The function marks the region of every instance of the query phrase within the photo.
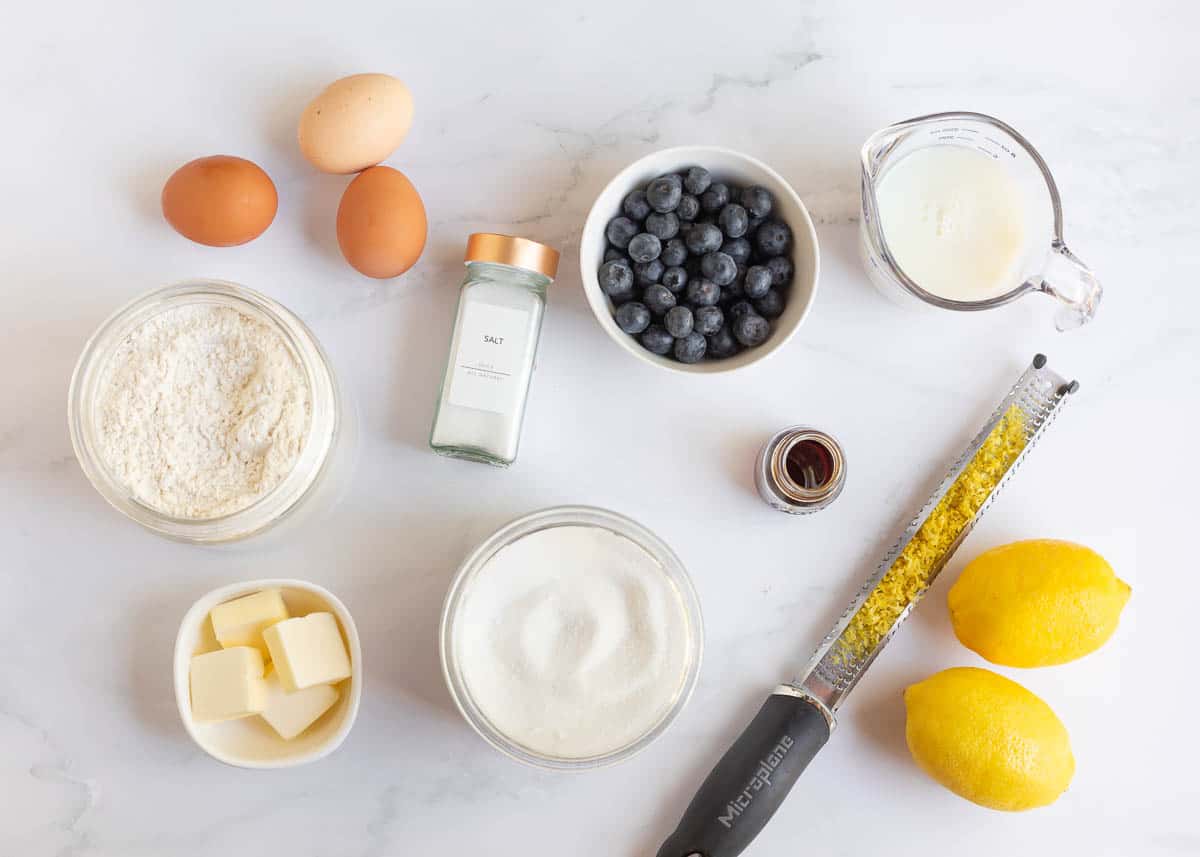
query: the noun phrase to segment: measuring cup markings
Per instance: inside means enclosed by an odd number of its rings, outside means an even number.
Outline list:
[[[909,303],[965,311],[983,310],[1003,305],[1031,291],[1044,292],[1061,302],[1055,323],[1061,331],[1081,325],[1092,318],[1103,291],[1092,272],[1069,251],[1063,241],[1061,203],[1053,178],[1042,157],[1025,138],[1005,123],[984,114],[955,112],[919,117],[889,126],[869,138],[862,151],[862,212],[859,248],[870,279],[885,295]],[[997,294],[966,300],[941,295],[922,287],[900,267],[884,234],[877,192],[881,181],[894,164],[923,149],[942,146],[968,149],[986,155],[991,161],[1006,164],[1007,178],[1020,193],[1021,222],[1036,223],[1039,228],[1024,230],[1022,249],[1011,249],[1013,280],[1010,287]]]

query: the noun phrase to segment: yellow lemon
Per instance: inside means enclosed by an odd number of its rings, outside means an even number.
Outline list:
[[[1037,667],[1067,663],[1098,649],[1114,632],[1131,591],[1100,555],[1086,547],[1064,541],[1043,539],[1017,542],[986,551],[970,563],[949,591],[947,601],[955,634],[963,644],[991,662],[1014,667]]]
[[[1023,686],[983,668],[950,668],[905,689],[906,739],[913,758],[928,775],[956,794],[983,806],[1004,811],[1020,811],[1050,804],[1070,785],[1075,765],[1065,727],[1046,703]]]

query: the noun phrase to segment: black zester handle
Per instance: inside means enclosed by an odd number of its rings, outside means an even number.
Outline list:
[[[780,693],[769,697],[755,717],[712,770],[687,808],[678,826],[658,851],[658,857],[735,857],[744,850],[775,813],[800,775],[828,739],[831,724],[813,702],[802,697]]]

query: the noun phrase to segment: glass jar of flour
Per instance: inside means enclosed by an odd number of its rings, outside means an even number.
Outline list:
[[[518,237],[477,232],[469,237],[465,257],[468,272],[462,285],[446,369],[431,432],[430,447],[439,454],[506,467],[515,461],[545,306],[546,292],[556,273],[560,253],[548,246]]]
[[[336,379],[332,364],[312,332],[298,317],[270,298],[235,283],[199,279],[153,290],[119,309],[102,324],[85,346],[71,379],[67,416],[75,455],[86,476],[109,504],[137,523],[162,536],[195,544],[227,543],[259,534],[287,520],[291,528],[310,526],[340,498],[352,474],[356,451],[355,409]]]

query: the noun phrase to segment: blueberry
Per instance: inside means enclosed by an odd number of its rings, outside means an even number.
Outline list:
[[[627,248],[634,236],[638,234],[639,229],[638,225],[628,218],[623,216],[619,216],[612,219],[606,227],[606,236],[612,245],[621,249]]]
[[[737,266],[731,257],[724,253],[716,251],[704,255],[701,260],[701,271],[705,278],[720,286],[724,286],[733,282],[737,276]]]
[[[757,300],[767,294],[772,284],[772,276],[768,267],[756,265],[748,269],[743,286],[745,296],[753,300]]]
[[[628,260],[625,252],[618,248],[609,246],[604,253],[603,261],[606,262],[620,260]]]
[[[646,196],[645,191],[639,189],[630,192],[624,199],[622,203],[622,210],[624,214],[635,221],[642,222],[651,212],[651,208]]]
[[[674,238],[679,232],[680,220],[674,212],[662,213],[655,212],[646,217],[645,226],[646,231],[664,241]]]
[[[722,231],[727,237],[736,239],[744,236],[748,228],[748,216],[745,208],[738,203],[731,203],[724,206],[720,211],[718,217],[718,224]]]
[[[651,321],[651,314],[647,307],[641,303],[632,301],[619,306],[614,315],[617,324],[627,334],[636,335],[646,330]]]
[[[661,316],[677,304],[675,295],[668,289],[660,284],[651,284],[645,288],[642,301],[654,315]]]
[[[679,204],[682,194],[682,182],[678,175],[668,174],[655,179],[646,188],[646,198],[652,208],[657,212],[664,213],[673,211]]]
[[[711,357],[720,358],[728,357],[737,353],[741,347],[733,335],[728,325],[722,325],[718,331],[707,337],[707,352]]]
[[[689,194],[683,194],[677,207],[675,212],[682,221],[692,221],[699,215],[700,209],[700,204],[699,200],[696,196]]]
[[[698,196],[704,193],[709,188],[712,183],[712,177],[708,170],[702,167],[692,167],[687,170],[683,183],[688,193]]]
[[[744,265],[749,262],[752,251],[751,243],[744,237],[726,239],[721,246],[720,250],[730,256],[738,265]]]
[[[721,291],[720,287],[710,280],[702,278],[695,278],[688,283],[686,299],[688,303],[694,307],[713,306],[720,300]]]
[[[687,284],[689,278],[686,270],[681,267],[675,266],[666,268],[663,273],[660,282],[674,294],[679,294]]]
[[[768,319],[773,319],[779,317],[782,313],[784,308],[785,302],[779,291],[775,289],[770,289],[761,297],[753,301],[754,306],[760,315]]]
[[[770,271],[772,280],[771,281],[773,286],[782,286],[787,284],[791,281],[794,270],[791,260],[786,256],[776,256],[769,259],[766,263],[766,267]]]
[[[688,364],[699,362],[705,355],[707,348],[707,340],[702,334],[692,331],[685,336],[677,339],[674,343],[674,355],[678,361]]]
[[[755,217],[751,216],[749,220],[747,236],[752,236],[766,219],[767,218]]]
[[[661,240],[657,236],[647,232],[643,232],[632,237],[628,244],[629,256],[636,262],[649,262],[658,258],[661,252],[662,246]]]
[[[664,246],[659,258],[668,267],[680,266],[686,261],[688,254],[686,246],[683,239],[678,237],[668,240]]]
[[[643,263],[634,263],[633,269],[637,285],[646,286],[660,282],[662,276],[665,271],[665,267],[659,258],[649,262]]]
[[[704,211],[712,213],[719,212],[730,200],[730,191],[728,186],[722,183],[714,183],[701,195],[701,206]]]
[[[720,308],[715,306],[701,306],[693,311],[694,323],[694,329],[701,334],[708,335],[716,333],[724,323],[724,315]]]
[[[767,220],[762,223],[754,234],[754,242],[756,247],[764,257],[773,257],[781,255],[787,250],[791,240],[791,231],[785,224],[777,220]]]
[[[634,273],[628,262],[620,259],[603,263],[598,271],[598,281],[601,288],[607,296],[615,302],[625,301],[632,297],[634,284]]]
[[[723,241],[723,237],[719,228],[712,224],[696,224],[688,233],[685,240],[687,248],[691,253],[697,256],[718,251]]]
[[[647,328],[640,336],[640,342],[647,350],[659,355],[666,355],[671,351],[675,339],[660,325],[655,324]]]
[[[740,198],[741,203],[752,217],[759,218],[765,218],[773,209],[773,198],[771,194],[766,188],[759,186],[746,187],[741,193]]]
[[[664,318],[664,324],[668,332],[673,336],[677,338],[685,337],[693,331],[694,319],[692,310],[685,306],[676,306],[667,311]]]
[[[752,311],[742,314],[733,320],[732,332],[739,343],[748,347],[752,347],[762,344],[770,334],[770,326],[766,319]]]
[[[732,323],[748,314],[757,314],[753,307],[748,301],[741,300],[732,304],[725,313]]]

